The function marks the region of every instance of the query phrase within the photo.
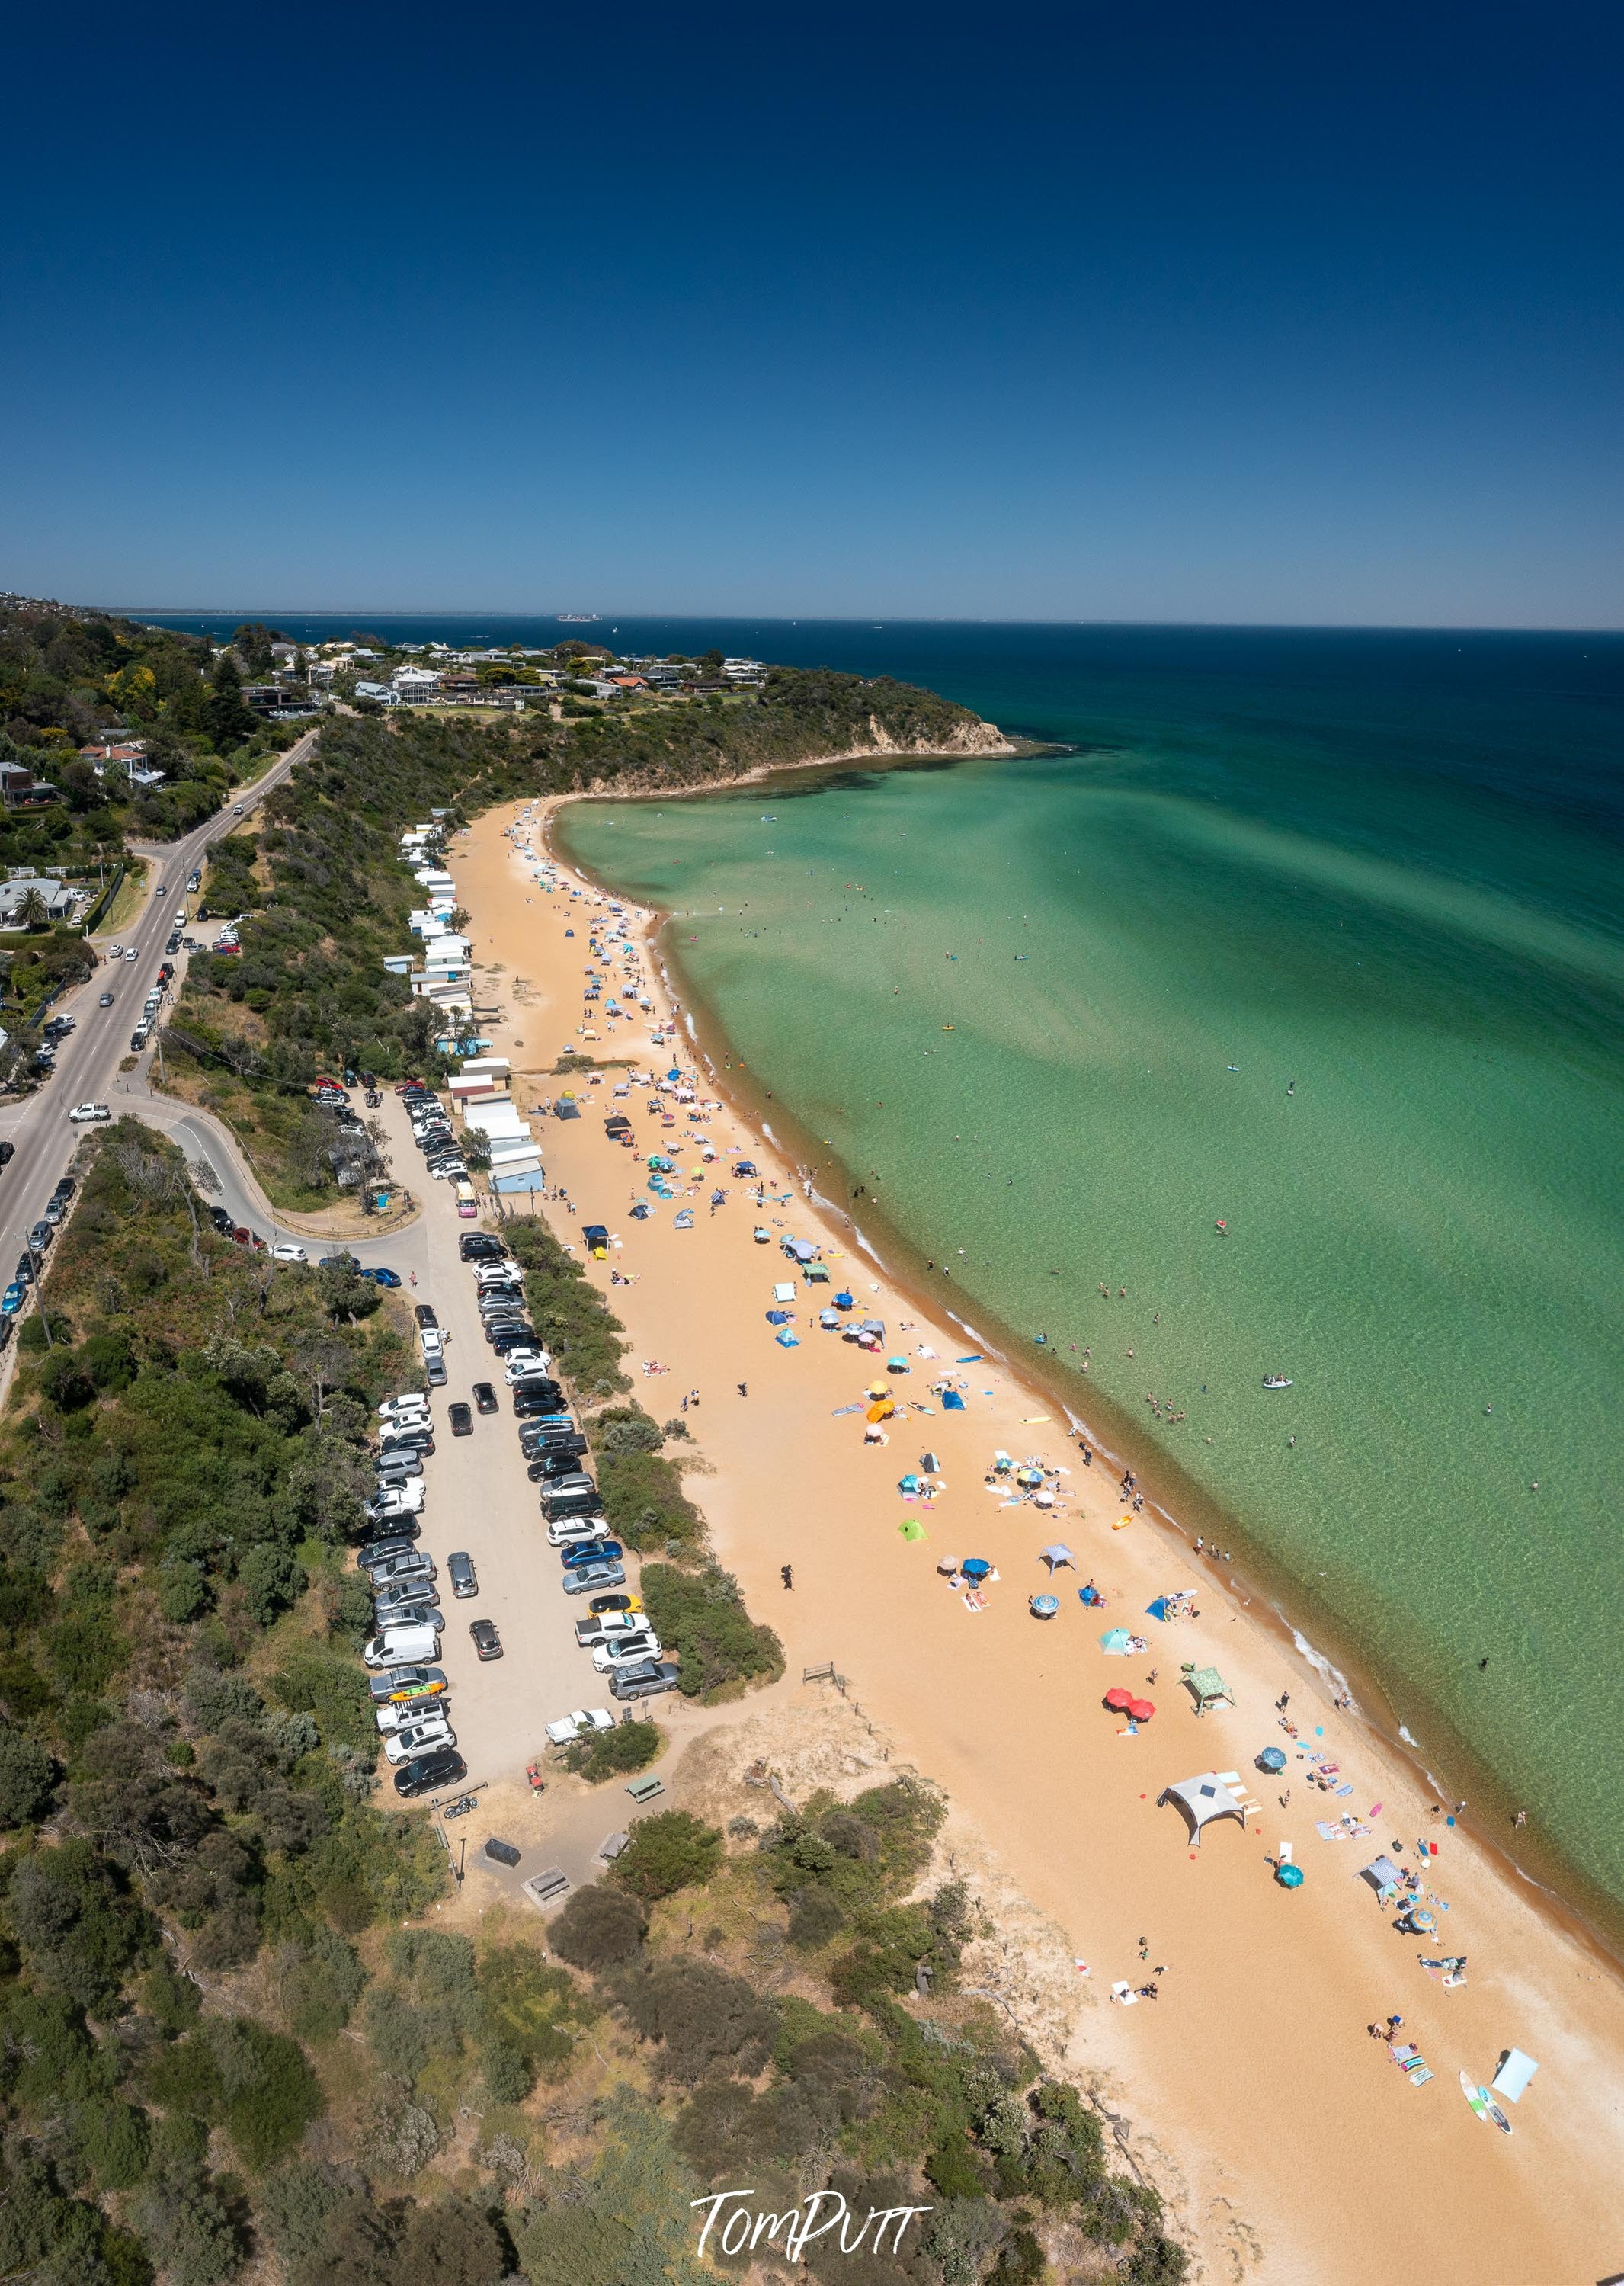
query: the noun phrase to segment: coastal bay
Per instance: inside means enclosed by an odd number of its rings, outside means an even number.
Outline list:
[[[1606,1583],[1617,1572],[1611,1389],[1623,1358],[1614,1179],[1620,1135],[1615,657],[1589,688],[1583,640],[1458,652],[1455,644],[1262,641],[1148,631],[1039,631],[1023,706],[999,642],[967,636],[955,694],[1050,736],[1092,730],[1074,758],[806,777],[704,800],[572,808],[562,825],[570,850],[601,875],[672,911],[668,952],[722,1042],[822,1153],[816,1178],[952,1274],[959,1299],[1017,1330],[1079,1412],[1125,1434],[1190,1536],[1214,1517],[1305,1636],[1352,1659],[1427,1764],[1478,1809],[1536,1869],[1616,1936],[1624,1884],[1624,1816],[1593,1785],[1618,1746],[1618,1659]],[[1052,654],[1077,634],[1069,702]]]
[[[893,1423],[890,1450],[866,1449],[852,1407],[874,1368],[797,1310],[798,1347],[781,1350],[762,1318],[782,1265],[751,1237],[754,1210],[739,1187],[714,1217],[695,1188],[696,1228],[626,1218],[643,1173],[603,1132],[594,1092],[582,1119],[553,1126],[546,1142],[556,1229],[602,1216],[622,1243],[587,1270],[627,1326],[633,1358],[667,1368],[647,1389],[651,1407],[698,1389],[691,1423],[707,1472],[701,1493],[720,1556],[784,1638],[791,1675],[832,1659],[876,1724],[989,1840],[1010,1878],[1067,1935],[1078,1982],[1067,2061],[1133,2121],[1134,2145],[1202,2253],[1260,2279],[1365,2280],[1403,2212],[1410,2252],[1444,2274],[1513,2279],[1604,2258],[1606,2184],[1616,2173],[1620,1993],[1611,1969],[1545,1917],[1365,1730],[1151,1517],[1123,1507],[1030,1384],[990,1360],[959,1368],[968,1409]],[[492,1029],[532,1100],[561,1085],[538,1077],[579,1033],[585,914],[602,908],[539,891],[496,812],[460,839],[450,859],[461,897],[482,918],[476,953],[506,1005]],[[944,1313],[920,1311],[857,1249],[842,1217],[807,1205],[768,1138],[722,1103],[700,1123],[717,1147],[746,1145],[766,1177],[773,1226],[814,1239],[907,1355],[914,1399],[967,1348]],[[1412,1863],[1417,1835],[1439,1845],[1431,1882],[1449,1908],[1448,1944],[1473,1957],[1467,1987],[1441,1992],[1357,1878],[1366,1850],[1399,1846]],[[1250,1775],[1253,1756],[1276,1738],[1292,1758],[1287,1805],[1254,1776],[1261,1813],[1191,1851],[1159,1787],[1213,1762]],[[1541,2053],[1555,2098],[1542,2119],[1529,2102],[1511,2143],[1484,2136],[1454,2090],[1455,2070],[1516,2040]],[[1156,1638],[1139,1660],[1109,1659],[1064,1573],[1060,1615],[1045,1629],[1024,1608],[1046,1580],[1037,1551],[1065,1540],[1119,1619]],[[997,1446],[1068,1466],[1055,1511],[1004,1513],[978,1481]],[[1368,1839],[1322,1844],[1314,1825],[1346,1805],[1305,1790],[1298,1746],[1339,1761]],[[1437,2085],[1414,2091],[1364,2033],[1368,2019],[1395,2009],[1436,2070]],[[1185,1660],[1219,1663],[1240,1706],[1197,1721],[1173,1673]],[[935,1567],[979,1544],[1001,1573],[981,1612],[968,1611]],[[936,1451],[948,1489],[925,1516],[898,1497],[916,1439]],[[1100,1704],[1103,1690],[1124,1678],[1158,1700],[1157,1717],[1135,1738]],[[1127,2013],[1104,1998],[1111,1981],[1142,1978],[1165,1963],[1159,2003]],[[1139,1616],[1160,1592],[1189,1590],[1201,1617],[1165,1627]],[[624,1023],[589,1052],[665,1066]],[[1309,1875],[1295,1897],[1271,1879],[1286,1840]],[[688,1164],[701,1130],[683,1130],[679,1163]]]

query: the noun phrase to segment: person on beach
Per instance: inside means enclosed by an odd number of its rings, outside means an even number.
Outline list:
[[[787,1563],[781,1566],[781,1577],[783,1587],[787,1591],[793,1589],[792,1565]]]

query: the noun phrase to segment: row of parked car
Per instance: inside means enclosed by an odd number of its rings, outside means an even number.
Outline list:
[[[28,1292],[43,1267],[42,1258],[67,1216],[76,1179],[68,1174],[59,1179],[42,1218],[29,1230],[27,1246],[18,1259],[12,1281],[0,1295],[0,1324],[4,1330],[0,1347],[10,1334],[12,1322],[24,1308]]]
[[[494,1234],[470,1232],[461,1239],[461,1257],[471,1264],[478,1291],[477,1303],[488,1342],[504,1356],[528,1478],[539,1485],[548,1543],[559,1551],[564,1593],[588,1597],[586,1616],[576,1624],[576,1636],[618,1700],[631,1701],[661,1694],[676,1686],[677,1668],[663,1658],[662,1645],[644,1618],[641,1599],[627,1590],[622,1545],[608,1533],[596,1484],[583,1464],[588,1444],[565,1403],[564,1391],[551,1376],[549,1358],[526,1316],[522,1273]]]
[[[452,1724],[446,1678],[438,1662],[444,1622],[438,1566],[419,1545],[424,1507],[423,1460],[435,1450],[434,1426],[427,1396],[406,1391],[379,1407],[374,1493],[366,1510],[374,1536],[358,1551],[358,1565],[372,1587],[374,1631],[365,1649],[375,1717],[398,1794],[409,1799],[461,1781],[468,1773]],[[479,1593],[476,1566],[467,1551],[455,1551],[445,1560],[445,1575],[454,1599],[471,1600]],[[490,1660],[503,1656],[495,1623],[483,1619],[473,1620],[469,1631],[478,1658]]]
[[[410,1081],[399,1091],[410,1120],[414,1139],[424,1157],[426,1171],[436,1179],[460,1179],[467,1177],[468,1168],[455,1139],[450,1118],[438,1095],[421,1082]]]

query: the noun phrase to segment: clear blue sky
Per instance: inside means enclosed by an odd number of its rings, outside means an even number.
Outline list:
[[[1620,130],[1624,22],[1618,6],[1105,6],[533,9],[105,8],[12,20],[0,368],[0,586],[127,604],[1468,624],[1618,626],[1624,516]]]

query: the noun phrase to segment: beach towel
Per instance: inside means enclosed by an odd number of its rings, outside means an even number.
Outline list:
[[[973,1612],[979,1612],[986,1608],[986,1598],[976,1590],[971,1589],[965,1594],[962,1599],[966,1608]]]
[[[1137,2005],[1139,1996],[1128,1983],[1120,1981],[1113,1983],[1111,1989],[1111,1999],[1125,2006]]]
[[[955,1362],[960,1364],[983,1361],[981,1353],[969,1353],[956,1359]]]
[[[864,1408],[861,1403],[853,1403],[833,1409],[832,1418],[863,1412]]]
[[[963,1396],[951,1390],[942,1392],[942,1399],[944,1409],[960,1411],[966,1409]]]

